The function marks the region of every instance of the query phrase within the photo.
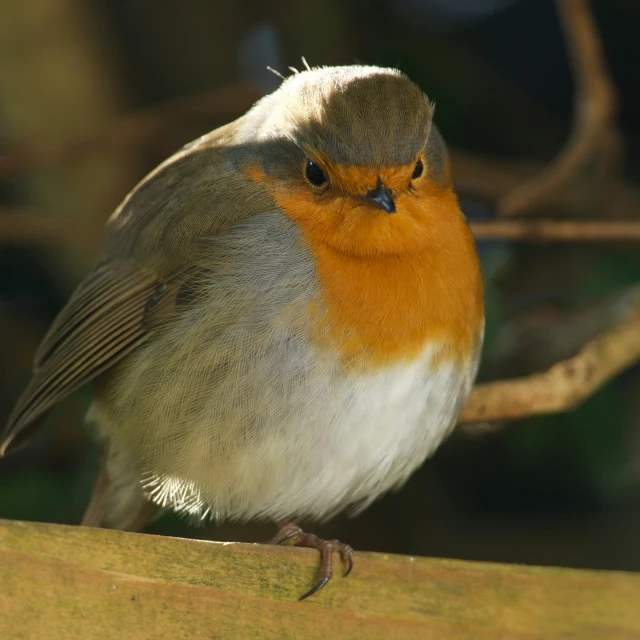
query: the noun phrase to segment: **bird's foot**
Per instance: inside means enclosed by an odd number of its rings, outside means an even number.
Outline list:
[[[315,586],[300,597],[300,601],[312,595],[328,583],[333,573],[333,551],[339,552],[342,560],[346,563],[347,567],[344,573],[344,578],[351,572],[354,562],[354,552],[352,547],[337,540],[325,540],[313,534],[307,533],[294,523],[288,522],[282,522],[276,536],[271,540],[271,544],[296,546],[320,550],[321,564],[320,577]]]

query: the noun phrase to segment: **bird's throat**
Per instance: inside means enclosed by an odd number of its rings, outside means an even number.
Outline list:
[[[391,215],[364,207],[352,206],[339,198],[317,199],[304,187],[300,189],[281,189],[267,181],[267,188],[279,208],[300,227],[316,265],[320,295],[310,306],[312,339],[321,349],[336,352],[346,367],[376,369],[420,357],[428,345],[434,347],[434,360],[454,360],[463,364],[474,357],[479,342],[484,320],[482,279],[474,241],[451,189],[441,189],[429,182],[418,192],[399,197],[397,213]]]

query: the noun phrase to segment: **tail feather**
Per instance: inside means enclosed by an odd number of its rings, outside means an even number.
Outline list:
[[[139,472],[126,454],[106,445],[100,460],[99,470],[91,499],[81,521],[81,526],[97,527],[129,531],[141,531],[144,527],[163,513],[163,509],[147,500],[142,491]]]

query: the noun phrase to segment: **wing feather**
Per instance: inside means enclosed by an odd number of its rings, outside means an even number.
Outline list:
[[[51,358],[56,349],[72,331],[78,329],[85,323],[93,324],[98,316],[108,314],[110,310],[122,306],[121,301],[125,303],[129,300],[134,300],[137,292],[146,288],[149,283],[149,278],[143,274],[119,274],[106,266],[100,265],[88,277],[76,291],[56,319],[45,336],[36,353],[33,366],[36,370],[41,367],[46,360]]]
[[[36,353],[32,378],[16,405],[0,438],[0,456],[32,435],[53,405],[80,387],[94,379],[162,329],[166,311],[173,309],[178,295],[190,272],[203,268],[198,260],[208,252],[206,240],[235,222],[270,209],[266,193],[240,171],[234,170],[227,153],[228,145],[217,144],[221,135],[227,142],[233,131],[233,124],[204,137],[175,154],[140,182],[108,220],[101,261],[78,288],[52,325]]]
[[[36,355],[33,377],[14,408],[3,433],[0,446],[0,455],[27,439],[39,425],[43,416],[58,402],[105,371],[146,340],[149,328],[148,315],[167,293],[167,286],[143,273],[120,273],[106,265],[98,266],[77,290],[60,314],[45,337]]]

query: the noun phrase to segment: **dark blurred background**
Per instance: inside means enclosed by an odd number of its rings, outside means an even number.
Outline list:
[[[524,163],[542,167],[564,144],[572,125],[574,86],[558,14],[552,0],[325,0],[321,3],[249,0],[219,2],[208,0],[4,0],[0,7],[0,421],[4,420],[27,379],[35,347],[52,319],[98,256],[103,222],[132,186],[160,161],[189,140],[242,114],[258,96],[275,88],[280,80],[264,68],[269,65],[284,73],[304,55],[312,66],[359,62],[401,68],[437,103],[436,122],[453,149],[509,169]],[[398,494],[389,494],[356,519],[341,517],[313,531],[342,539],[358,549],[445,557],[640,571],[640,368],[636,365],[569,414],[459,429]],[[528,374],[569,356],[611,322],[626,302],[625,288],[640,282],[640,243],[526,245],[494,240],[479,243],[487,286],[487,342],[481,375],[484,380]],[[91,493],[99,453],[81,423],[90,397],[85,390],[61,405],[28,448],[0,462],[0,517],[77,524]],[[640,82],[640,2],[613,0],[593,5],[608,65],[619,94],[619,123],[625,145],[624,165],[618,177],[633,202],[640,177]],[[169,514],[150,526],[149,531],[189,537],[259,541],[274,534],[271,525],[225,525],[193,528]],[[493,217],[492,207],[460,188],[464,210],[473,220]],[[539,211],[540,215],[611,216],[604,193],[598,210]],[[16,221],[34,223],[24,232],[6,232]]]

